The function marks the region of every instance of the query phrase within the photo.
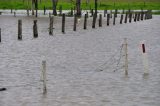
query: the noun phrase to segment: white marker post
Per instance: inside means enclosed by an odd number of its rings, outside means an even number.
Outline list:
[[[42,70],[43,82],[43,93],[45,94],[47,92],[46,81],[46,61],[43,60],[42,63]]]
[[[148,71],[149,71],[148,64],[148,58],[145,47],[145,41],[142,41],[141,48],[142,46],[142,60],[143,58],[142,62],[143,60],[144,71],[144,75],[148,75],[149,74]]]
[[[128,46],[127,42],[127,38],[124,38],[124,45],[123,43],[125,54],[125,75],[128,75],[128,50],[127,46]]]

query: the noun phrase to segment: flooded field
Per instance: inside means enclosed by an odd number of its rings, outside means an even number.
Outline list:
[[[66,34],[61,33],[61,17],[54,17],[54,25],[53,36],[50,36],[48,32],[49,20],[48,16],[44,16],[37,18],[38,28],[39,35],[37,39],[33,38],[33,29],[32,31],[34,17],[29,17],[21,15],[14,16],[12,15],[0,15],[0,26],[2,33],[2,41],[0,44],[0,88],[4,87],[8,90],[0,92],[0,106],[160,106],[160,28],[160,16],[153,16],[153,19],[119,25],[119,15],[116,20],[116,24],[114,27],[111,22],[110,26],[106,26],[106,18],[103,19],[103,25],[100,29],[97,22],[95,29],[92,29],[92,18],[88,18],[88,23],[87,30],[83,30],[83,17],[78,24],[76,33],[73,30],[73,18],[66,18]],[[149,75],[144,77],[144,70],[142,62],[142,51],[140,47],[140,43],[142,40],[146,40],[146,51],[148,55],[149,65]],[[124,38],[127,38],[128,44],[128,58],[129,63],[128,76],[125,76],[124,71],[124,56],[123,47],[121,52],[121,46],[124,42]],[[47,94],[43,95],[43,84],[41,80],[42,60],[46,60],[47,64]],[[22,19],[22,41],[17,41],[17,33],[18,19]]]

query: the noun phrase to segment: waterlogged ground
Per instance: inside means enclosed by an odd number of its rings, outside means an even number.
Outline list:
[[[61,18],[57,17],[54,17],[54,33],[52,37],[48,33],[48,29],[49,21],[48,16],[43,16],[38,19],[38,25],[39,37],[34,40],[32,32],[33,20],[36,18],[30,17],[22,16],[13,17],[13,15],[0,15],[0,27],[2,30],[2,41],[0,44],[0,87],[6,87],[7,91],[0,92],[0,106],[159,106],[160,104],[160,50],[160,16],[153,16],[153,19],[119,25],[119,18],[116,19],[116,25],[106,26],[106,19],[103,20],[103,27],[99,28],[97,24],[95,29],[91,29],[92,18],[89,18],[88,26],[87,30],[83,30],[83,19],[81,19],[76,32],[73,31],[73,18],[67,18],[65,35],[61,33]],[[142,61],[142,56],[140,48],[140,43],[142,40],[146,40],[146,50],[148,54],[149,66],[149,75],[144,77],[143,75],[144,71]],[[128,77],[124,75],[124,51],[123,47],[121,53],[121,46],[123,43],[123,38],[127,38],[128,42],[129,73]],[[41,76],[41,65],[42,60],[46,60],[47,64],[47,94],[43,95],[43,85],[40,80]],[[22,19],[23,33],[23,41],[17,41],[17,27],[18,19]],[[99,71],[100,69],[104,71]]]

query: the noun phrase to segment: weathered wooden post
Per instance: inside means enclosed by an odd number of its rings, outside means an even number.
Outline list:
[[[76,13],[74,16],[74,20],[73,31],[76,31],[77,19]]]
[[[128,13],[130,14],[131,13],[131,9],[128,9]]]
[[[125,14],[125,11],[123,7],[122,14]]]
[[[43,82],[43,94],[46,94],[47,92],[47,90],[46,81],[47,83],[46,78],[47,78],[46,75],[46,61],[43,60],[42,63],[42,70]]]
[[[62,33],[65,33],[65,14],[63,12],[62,17]]]
[[[27,9],[27,16],[29,16],[29,9]]]
[[[73,8],[71,8],[71,16],[73,16]]]
[[[122,24],[123,18],[123,13],[122,15],[121,13],[120,24]]]
[[[97,19],[97,15],[98,11],[97,13],[97,7],[98,3],[96,2],[99,0],[95,0],[95,15]]]
[[[114,25],[115,25],[116,17],[116,13],[114,13],[113,24]]]
[[[18,40],[22,40],[22,20],[18,20]]]
[[[104,17],[106,17],[107,11],[108,10],[104,10]]]
[[[94,12],[92,8],[91,11],[91,18],[94,14]]]
[[[124,38],[124,45],[125,57],[125,75],[128,75],[128,50],[127,46],[128,46],[127,42],[127,38]]]
[[[44,15],[46,15],[46,9],[44,5]]]
[[[50,20],[49,29],[49,35],[53,35],[53,19],[54,21],[53,15],[51,18],[50,16]]]
[[[112,10],[110,10],[110,18],[112,18]]]
[[[107,14],[107,26],[109,26],[110,18],[110,14]]]
[[[138,21],[137,20],[137,13],[135,13],[134,22]]]
[[[127,23],[128,13],[126,12],[124,23]]]
[[[49,17],[51,17],[51,13],[49,11]]]
[[[73,10],[73,14],[76,14],[76,7],[74,5]]]
[[[38,37],[38,31],[37,24],[37,20],[32,21],[34,22],[33,29],[33,37],[36,38]]]
[[[140,19],[140,13],[138,11],[137,21],[141,20]]]
[[[84,29],[87,29],[87,14],[85,14],[84,21]]]
[[[96,20],[96,14],[94,14],[93,17],[92,28],[95,28]]]
[[[129,23],[133,22],[132,21],[132,13],[130,11],[129,16]]]
[[[60,5],[59,10],[59,14],[61,17],[62,13],[62,5]]]
[[[0,29],[0,43],[1,41],[1,27]]]
[[[16,12],[14,12],[14,17],[16,17]]]
[[[152,10],[148,10],[149,12],[149,19],[152,19]]]
[[[86,15],[87,19],[89,17],[88,12],[88,10],[86,14],[87,16]]]
[[[146,21],[147,17],[147,11],[145,11],[144,16],[145,14],[144,18]]]
[[[11,15],[13,13],[13,9],[11,7]]]
[[[102,14],[99,14],[99,27],[102,27]]]
[[[75,0],[76,6],[76,13],[79,18],[82,14],[81,7],[81,1],[83,0]]]
[[[143,21],[144,16],[144,12],[142,10],[141,12],[141,20]]]
[[[35,5],[36,13],[36,17],[38,17],[38,0],[35,0]]]

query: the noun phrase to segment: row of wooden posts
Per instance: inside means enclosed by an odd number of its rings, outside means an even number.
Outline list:
[[[131,23],[133,19],[134,21],[134,22],[142,20],[151,19],[152,17],[151,13],[150,11],[146,11],[136,12],[134,13],[130,11],[126,12],[125,14],[121,14],[120,19],[120,24],[124,23],[122,22],[127,23],[129,18],[129,23]],[[18,40],[22,40],[22,20],[18,20]],[[35,38],[39,37],[38,36],[37,21],[38,20],[34,20],[33,23],[33,37]],[[53,16],[48,17],[50,18],[49,31],[49,35],[53,35]],[[62,33],[65,33],[65,18],[66,16],[63,12],[62,17]],[[84,24],[83,29],[86,30],[87,28],[87,23],[88,13],[86,13],[84,17]],[[76,31],[77,22],[77,18],[78,18],[75,14],[74,17],[73,31]],[[96,24],[96,20],[97,18],[96,14],[93,15],[92,28],[95,28]],[[110,13],[111,14],[107,14],[107,26],[111,25],[110,24],[110,18],[112,18],[112,14]],[[113,25],[117,24],[116,23],[117,12],[115,11],[114,15],[113,16]],[[99,14],[99,27],[102,27],[102,14]],[[0,29],[0,43],[1,41],[1,27]]]
[[[71,6],[70,12],[66,15],[70,16],[74,16],[74,14],[76,14],[75,6],[73,9]],[[96,10],[94,13],[94,9],[90,9],[91,17],[95,15],[94,14],[95,12],[97,17],[98,10],[96,14]],[[62,16],[63,12],[62,13],[63,9],[62,11],[62,6],[60,6],[59,9],[59,16]],[[44,5],[43,14],[46,15],[46,8]],[[115,9],[114,12],[116,15],[117,18],[118,9]],[[104,17],[106,17],[106,14],[108,10],[104,10]],[[12,12],[14,11],[11,9],[11,13],[14,13],[14,16],[16,16],[16,12]],[[27,16],[29,16],[29,11],[31,10],[27,9],[26,12],[27,10]],[[123,14],[125,14],[125,10],[123,8],[122,13]],[[111,15],[113,13],[113,10],[110,10]],[[147,12],[152,12],[152,10],[147,10]],[[130,13],[131,11],[129,8],[128,12]],[[140,11],[143,12],[143,9]],[[38,14],[38,12],[35,13]],[[50,13],[49,13],[50,15],[52,14]],[[38,16],[37,14],[36,17]],[[1,16],[1,12],[0,14]],[[87,13],[88,15],[88,12]],[[33,15],[33,14],[32,13],[32,15]],[[112,17],[113,16],[111,16],[111,17]]]

